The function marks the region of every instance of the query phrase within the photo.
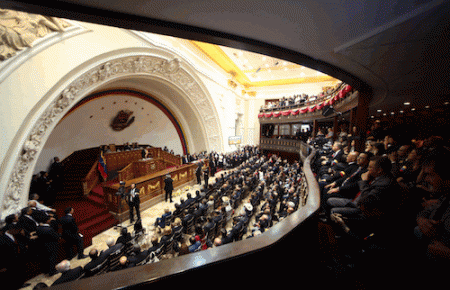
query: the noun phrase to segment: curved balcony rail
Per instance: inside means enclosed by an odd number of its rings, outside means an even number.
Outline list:
[[[278,106],[268,108],[264,106],[261,107],[260,112],[270,112],[279,110],[283,110],[299,108],[304,106],[308,106],[315,105],[332,98],[340,92],[338,91],[340,91],[348,85],[344,83],[340,83],[339,86],[338,86],[329,93],[323,94],[323,93],[317,96],[314,96],[308,97],[308,100],[304,100],[304,99],[297,103],[286,105],[276,105]]]
[[[260,140],[260,149],[264,150],[277,151],[293,153],[299,153],[302,159],[307,157],[311,151],[311,147],[306,144],[302,141],[298,140],[288,139],[266,138],[262,137]]]
[[[319,208],[320,202],[320,193],[318,185],[310,167],[310,162],[315,154],[315,149],[306,158],[304,153],[310,151],[309,147],[304,143],[298,147],[302,151],[304,180],[306,181],[298,210],[267,230],[261,235],[247,239],[166,260],[162,260],[156,263],[131,268],[57,285],[51,288],[68,290],[73,289],[131,289],[170,285],[176,287],[184,287],[188,285],[199,285],[207,280],[214,281],[210,286],[219,285],[223,282],[242,285],[240,280],[246,280],[248,286],[257,284],[264,285],[267,277],[262,277],[256,281],[247,277],[241,277],[243,269],[255,269],[260,268],[259,261],[263,260],[267,262],[267,267],[272,267],[270,263],[288,262],[292,258],[305,260],[304,269],[297,267],[289,271],[312,271],[311,266],[315,261],[313,256],[310,261],[306,260],[309,248],[317,246],[313,239],[304,238],[314,233],[314,219],[310,219]],[[280,267],[272,270],[265,269],[277,275],[274,271],[280,271],[285,274],[288,269]],[[234,274],[237,274],[240,279],[231,279]],[[285,263],[284,267],[291,267]]]
[[[311,106],[299,106],[290,109],[284,108],[271,109],[265,112],[260,112],[258,115],[259,122],[262,124],[273,123],[288,123],[298,121],[308,121],[318,119],[328,118],[334,115],[338,112],[345,112],[357,106],[359,93],[347,85],[334,96],[324,101],[321,101]],[[323,109],[332,104],[336,112],[330,115],[326,116],[322,116]]]

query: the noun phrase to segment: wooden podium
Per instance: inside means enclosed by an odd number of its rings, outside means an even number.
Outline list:
[[[125,190],[129,192],[131,183],[136,183],[136,188],[140,190],[141,211],[142,211],[164,200],[164,180],[166,174],[170,174],[173,180],[174,189],[182,186],[194,184],[196,178],[195,175],[195,170],[198,166],[194,164],[185,164],[142,176],[136,178],[125,180]],[[129,213],[129,210],[127,202],[114,194],[119,190],[119,183],[103,186],[105,197],[106,204],[110,212],[114,214],[117,218],[128,217]],[[133,162],[138,170],[147,170],[147,166],[149,166],[151,172],[152,162],[157,162],[154,160],[145,160],[141,161]],[[122,202],[122,213],[118,217],[118,208],[119,202]]]

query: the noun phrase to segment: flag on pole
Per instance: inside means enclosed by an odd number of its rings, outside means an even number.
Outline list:
[[[99,159],[98,165],[98,169],[100,173],[104,180],[105,182],[107,179],[107,174],[106,161],[103,155],[103,152],[101,152]]]

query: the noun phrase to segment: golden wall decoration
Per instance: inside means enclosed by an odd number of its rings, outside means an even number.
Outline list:
[[[153,190],[161,188],[160,187],[160,181],[159,181],[153,185],[152,184],[148,184],[147,187],[147,192],[149,192]]]

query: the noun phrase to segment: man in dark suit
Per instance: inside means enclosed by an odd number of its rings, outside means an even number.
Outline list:
[[[128,257],[128,261],[130,266],[135,266],[140,263],[145,259],[146,259],[149,253],[148,250],[145,250],[141,252],[140,246],[139,245],[135,245],[133,248],[133,256]]]
[[[70,260],[73,256],[73,244],[77,247],[78,259],[83,259],[87,257],[83,253],[83,236],[79,232],[78,227],[73,216],[74,210],[72,207],[67,207],[65,210],[65,215],[59,221],[62,226],[62,237],[66,242],[66,252]]]
[[[395,198],[394,194],[398,192],[398,188],[395,187],[396,183],[391,173],[391,161],[386,157],[373,156],[370,161],[367,172],[361,175],[361,180],[358,182],[360,191],[354,199],[337,198],[329,199],[328,204],[335,207],[331,209],[331,214],[336,213],[346,216],[351,216],[353,217],[361,215],[361,207],[369,208],[380,213],[387,212],[390,206],[395,202]]]
[[[205,189],[209,188],[208,187],[209,171],[208,167],[205,165],[203,168],[203,175],[205,183]]]
[[[169,198],[171,203],[172,203],[172,198],[173,184],[173,180],[169,174],[167,174],[165,180],[164,178],[165,187],[164,185],[165,195],[165,201],[166,203]]]
[[[43,251],[41,252],[42,256],[42,259],[44,263],[44,271],[52,277],[56,272],[55,267],[57,258],[58,246],[58,242],[60,238],[59,234],[48,224],[51,222],[51,218],[49,218],[45,223],[38,226],[36,232],[37,232],[38,240],[40,247]]]
[[[196,172],[195,172],[197,180],[197,184],[199,184],[200,186],[201,182],[201,178],[202,170],[201,163],[199,163],[196,169]]]
[[[2,288],[11,289],[17,289],[21,287],[24,282],[23,267],[23,252],[25,252],[25,245],[17,238],[20,234],[21,228],[16,224],[11,223],[6,225],[2,230],[4,231],[0,236],[0,254],[2,258],[0,260],[0,278],[4,281],[8,281],[8,283],[3,283]]]
[[[83,273],[84,272],[83,267],[79,266],[73,269],[70,269],[70,263],[68,260],[64,260],[57,265],[56,266],[56,270],[62,274],[52,285],[52,286],[68,282],[73,281],[80,277]]]
[[[36,230],[39,225],[39,223],[32,217],[31,216],[32,212],[32,208],[30,207],[26,207],[21,210],[21,214],[18,221],[18,225],[23,229],[24,229],[27,236],[31,233],[36,231]]]
[[[136,188],[134,182],[132,185],[131,183],[131,188],[128,194],[128,202],[130,219],[130,223],[133,223],[134,221],[134,208],[136,211],[136,215],[139,220],[140,218],[140,203],[139,192]]]

